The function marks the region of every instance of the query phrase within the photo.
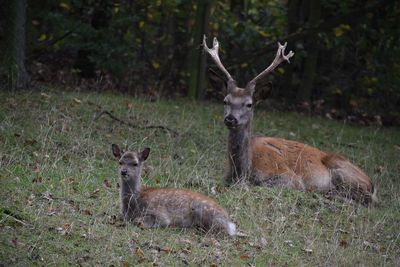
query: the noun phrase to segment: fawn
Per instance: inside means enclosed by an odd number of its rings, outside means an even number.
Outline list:
[[[206,43],[205,35],[203,41],[204,50],[209,54],[220,70],[224,73],[228,80],[227,85],[228,94],[224,97],[224,123],[229,130],[228,146],[229,154],[229,166],[225,179],[230,183],[239,183],[248,181],[256,185],[262,185],[288,187],[300,190],[327,192],[332,192],[360,202],[365,205],[371,205],[377,201],[376,192],[370,179],[362,170],[340,155],[330,153],[326,153],[308,145],[294,141],[278,138],[258,136],[251,136],[251,126],[253,115],[253,96],[257,82],[284,61],[288,61],[295,54],[291,51],[285,56],[286,42],[283,46],[278,42],[278,49],[274,61],[263,71],[248,83],[245,88],[238,88],[236,82],[222,64],[218,54],[219,44],[215,37],[211,50]]]
[[[231,236],[236,235],[236,226],[230,219],[226,211],[210,198],[199,193],[184,189],[166,188],[150,188],[141,186],[141,178],[142,164],[148,157],[150,152],[150,148],[146,148],[141,152],[122,152],[118,145],[112,144],[112,150],[113,154],[118,160],[120,165],[119,169],[120,179],[120,194],[122,206],[122,213],[125,220],[129,220],[145,228],[165,227],[170,226],[187,228],[186,227],[196,226],[208,230],[213,230],[219,232],[223,232]]]

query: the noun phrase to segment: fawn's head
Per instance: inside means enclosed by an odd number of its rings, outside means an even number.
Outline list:
[[[148,157],[150,152],[150,148],[146,148],[141,152],[133,152],[127,151],[125,152],[120,149],[118,145],[112,144],[112,150],[113,154],[119,162],[119,173],[122,180],[140,179],[140,175],[142,164]]]
[[[206,38],[204,35],[203,44],[204,49],[211,57],[220,70],[224,73],[228,80],[227,87],[228,94],[224,97],[224,124],[230,129],[238,128],[249,125],[253,114],[253,97],[256,85],[258,81],[276,68],[281,63],[285,60],[289,62],[289,59],[295,54],[291,51],[286,55],[284,54],[287,43],[282,45],[278,42],[278,49],[274,61],[263,71],[250,81],[247,84],[245,88],[238,87],[236,82],[222,64],[218,54],[219,44],[218,40],[214,37],[213,46],[210,50],[206,43]]]

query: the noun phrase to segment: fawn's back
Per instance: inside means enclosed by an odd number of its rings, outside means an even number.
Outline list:
[[[208,197],[199,193],[185,189],[165,188],[147,188],[142,190],[138,203],[142,208],[142,210],[151,211],[149,212],[156,211],[163,214],[169,218],[170,224],[172,226],[188,227],[192,225],[196,225],[206,227],[210,227],[214,218],[228,219],[229,217],[225,210],[218,205],[215,201]]]

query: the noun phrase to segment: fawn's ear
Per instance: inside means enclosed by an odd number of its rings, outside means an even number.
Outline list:
[[[112,151],[114,156],[118,159],[122,158],[121,157],[121,153],[122,154],[120,149],[118,145],[114,144],[112,144]]]
[[[145,161],[148,157],[150,152],[150,148],[146,148],[139,154],[140,160],[141,161]]]

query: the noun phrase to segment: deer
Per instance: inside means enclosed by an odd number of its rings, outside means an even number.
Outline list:
[[[226,86],[227,94],[224,98],[224,123],[229,132],[228,141],[228,167],[224,178],[228,184],[237,184],[248,183],[261,186],[272,186],[297,189],[303,191],[315,191],[340,197],[369,206],[377,202],[376,191],[370,179],[361,169],[339,154],[324,152],[312,146],[295,141],[275,137],[257,136],[252,136],[252,124],[254,108],[253,97],[257,83],[272,71],[284,61],[290,62],[290,58],[294,55],[293,51],[285,52],[287,42],[283,45],[278,42],[278,48],[274,60],[268,67],[247,83],[244,88],[238,87],[236,82],[224,66],[219,57],[219,41],[214,37],[212,48],[207,47],[206,36],[203,36],[203,45],[205,52],[209,54],[211,58],[219,69],[227,78]]]
[[[125,221],[129,221],[143,228],[174,227],[188,228],[193,226],[206,230],[210,230],[218,233],[222,232],[230,236],[236,235],[236,224],[232,222],[227,212],[212,199],[202,194],[187,189],[167,188],[159,188],[143,187],[141,184],[141,175],[143,163],[148,157],[150,152],[150,148],[145,148],[142,152],[122,151],[117,144],[112,144],[112,150],[114,157],[119,161],[120,189],[120,194],[122,214]]]

